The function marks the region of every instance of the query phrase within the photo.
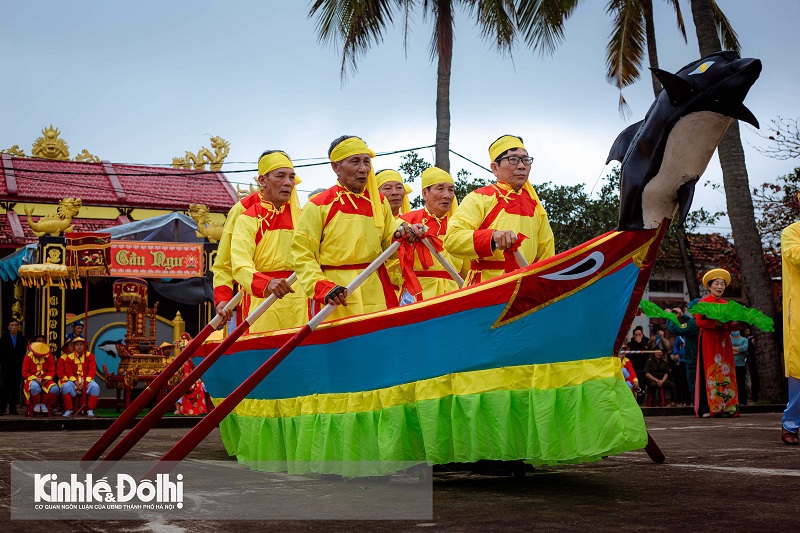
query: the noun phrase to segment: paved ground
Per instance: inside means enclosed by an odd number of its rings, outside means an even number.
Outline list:
[[[627,453],[589,464],[538,468],[523,479],[462,473],[434,474],[434,513],[431,521],[358,522],[348,521],[308,522],[70,522],[67,529],[79,531],[247,531],[287,529],[299,530],[386,531],[427,529],[452,531],[498,529],[521,530],[586,530],[660,530],[797,531],[796,513],[800,502],[800,447],[787,447],[780,442],[780,413],[748,414],[738,419],[696,419],[688,416],[648,417],[646,421],[651,434],[668,458],[664,465],[653,464],[643,451]],[[101,435],[99,430],[0,433],[0,527],[5,531],[30,531],[43,525],[26,522],[10,522],[10,461],[39,459],[56,460],[77,459]],[[157,429],[147,436],[130,458],[152,459],[152,454],[166,451],[187,429]],[[190,457],[199,459],[226,460],[216,431]]]

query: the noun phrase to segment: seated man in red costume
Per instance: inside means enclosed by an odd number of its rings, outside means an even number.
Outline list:
[[[34,407],[34,412],[48,413],[56,402],[59,388],[54,380],[55,372],[55,364],[53,356],[48,345],[42,342],[32,342],[22,364],[23,390],[26,398]],[[44,399],[41,398],[44,391]]]
[[[63,417],[70,417],[73,413],[73,401],[76,396],[87,393],[87,416],[94,417],[94,412],[99,400],[100,386],[94,381],[97,369],[94,354],[86,350],[86,341],[81,337],[77,337],[73,340],[74,352],[64,356],[64,374],[59,378],[63,383],[61,390],[65,410]]]

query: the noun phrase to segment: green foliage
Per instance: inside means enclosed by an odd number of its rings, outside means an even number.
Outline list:
[[[753,189],[753,200],[756,213],[756,223],[765,247],[780,248],[780,235],[783,229],[800,219],[800,202],[797,197],[800,190],[800,166],[791,173],[780,177],[773,182],[767,182]]]
[[[426,161],[414,150],[405,154],[401,158],[402,161],[398,169],[401,174],[405,175],[404,181],[408,183],[414,183],[417,178],[419,178],[424,170],[432,165]],[[491,181],[486,178],[479,177],[471,178],[472,174],[465,169],[461,169],[457,173],[454,179],[455,196],[460,203],[468,193],[478,188],[488,185]],[[411,200],[411,207],[415,209],[422,207],[423,201],[421,196]]]
[[[593,198],[586,192],[583,184],[570,186],[554,184],[550,182],[533,185],[547,212],[555,240],[556,254],[567,250],[615,228],[618,220],[619,200],[619,170],[615,169],[606,176],[597,197]]]

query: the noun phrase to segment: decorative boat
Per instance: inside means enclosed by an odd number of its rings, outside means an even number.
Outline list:
[[[612,148],[610,158],[623,161],[620,227],[566,252],[495,279],[411,305],[322,324],[235,408],[220,425],[225,448],[240,461],[264,470],[369,475],[387,474],[397,462],[466,463],[482,460],[524,460],[535,465],[584,462],[646,446],[648,438],[642,414],[622,376],[617,353],[637,309],[670,219],[679,207],[681,217],[687,213],[694,187],[733,117],[758,124],[741,102],[760,73],[760,62],[722,51],[688,65],[675,74],[657,71],[665,88],[642,122],[624,130]],[[216,402],[226,397],[298,330],[292,329],[242,337],[205,373],[205,385]],[[207,342],[196,353],[196,363],[219,343]]]

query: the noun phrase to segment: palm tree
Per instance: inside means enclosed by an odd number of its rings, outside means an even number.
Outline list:
[[[624,88],[634,83],[640,78],[645,46],[646,46],[650,69],[659,69],[652,0],[609,0],[606,10],[613,18],[613,29],[607,47],[607,80],[617,86],[620,92],[619,107],[621,113],[626,116],[629,109],[622,92]],[[684,224],[671,227],[672,238],[677,242],[684,271],[689,295],[691,299],[699,297],[699,289],[696,271],[687,239]],[[738,40],[726,17],[715,3],[714,20],[726,40],[727,49],[739,50]],[[686,43],[686,32],[679,0],[666,0],[675,12],[679,31]],[[659,93],[662,85],[651,70],[651,79],[655,98]]]
[[[776,318],[771,279],[766,265],[760,236],[755,221],[754,210],[738,122],[734,120],[721,141],[718,151],[722,171],[729,218],[741,268],[743,283],[752,306],[769,316]],[[701,57],[719,51],[730,37],[716,22],[719,9],[713,0],[691,0],[691,7]],[[784,383],[777,340],[774,334],[761,333],[757,338],[759,353],[757,363],[761,381],[762,395],[774,400],[779,399]]]
[[[357,61],[374,44],[381,44],[385,31],[398,14],[403,18],[405,43],[407,43],[409,21],[413,9],[420,6],[424,18],[431,17],[433,21],[433,34],[431,42],[431,59],[437,59],[436,137],[435,162],[437,167],[449,171],[450,104],[450,84],[454,31],[454,11],[459,6],[476,19],[482,37],[493,42],[501,54],[510,53],[515,42],[521,37],[531,48],[550,54],[563,37],[563,23],[580,0],[462,0],[315,0],[308,16],[317,16],[317,29],[320,41],[327,43],[342,44],[341,76],[344,80],[348,69],[354,73],[357,67]]]

